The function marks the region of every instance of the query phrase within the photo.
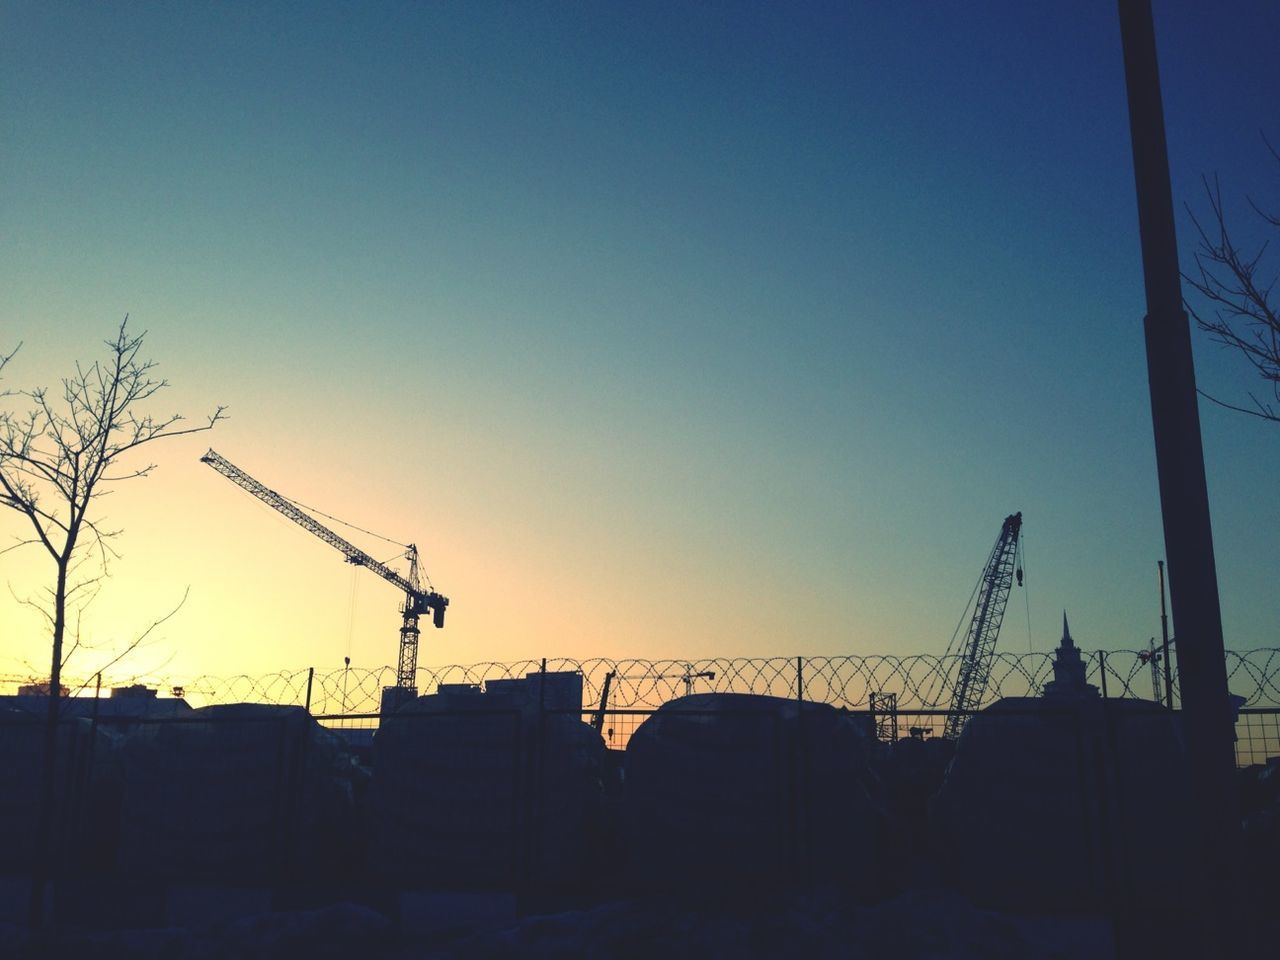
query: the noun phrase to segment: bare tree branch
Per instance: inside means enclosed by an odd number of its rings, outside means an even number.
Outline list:
[[[146,333],[131,334],[126,314],[112,339],[106,340],[107,359],[87,365],[76,363],[74,375],[61,379],[61,395],[56,402],[46,388],[3,391],[0,398],[26,400],[26,410],[0,409],[0,505],[21,514],[34,535],[23,543],[39,542],[54,563],[49,606],[18,600],[39,610],[51,624],[50,690],[42,765],[41,812],[38,843],[41,852],[33,878],[32,917],[40,918],[45,876],[49,868],[57,747],[56,727],[64,662],[82,648],[81,620],[85,607],[91,603],[115,553],[109,542],[119,531],[105,529],[90,513],[96,499],[109,493],[112,484],[148,475],[156,465],[118,464],[126,455],[154,441],[212,429],[225,415],[225,407],[218,407],[203,426],[188,427],[180,413],[159,418],[140,409],[169,384],[153,375],[155,363],[139,356]],[[109,668],[138,647],[150,633],[179,610],[182,604],[156,622],[108,664]],[[90,557],[96,558],[100,571],[96,577],[84,577],[81,570]],[[64,656],[69,613],[74,617],[73,642]],[[18,350],[0,356],[0,374],[5,371]]]
[[[1202,178],[1210,216],[1203,221],[1187,208],[1197,235],[1194,272],[1182,274],[1186,282],[1204,304],[1199,308],[1192,298],[1184,301],[1188,313],[1212,340],[1242,356],[1265,385],[1271,396],[1261,398],[1250,390],[1251,408],[1228,402],[1200,391],[1202,396],[1219,406],[1280,424],[1280,306],[1274,296],[1278,276],[1266,273],[1267,242],[1263,242],[1252,252],[1242,249],[1229,230],[1218,177]],[[1247,200],[1252,209],[1266,225],[1280,228],[1280,209],[1271,213],[1251,198]],[[1280,167],[1280,154],[1264,136],[1266,146]]]
[[[143,646],[147,638],[158,628],[178,613],[186,603],[190,590],[189,584],[185,589],[182,597],[175,607],[166,614],[152,622],[146,629],[129,643],[115,656],[109,661],[98,668],[93,675],[104,673],[119,663],[132,653]],[[77,694],[88,686],[88,679],[75,690]],[[167,664],[172,658],[171,654],[161,665]]]
[[[2,372],[7,365],[23,346],[21,341],[8,354],[0,355],[0,372]],[[0,392],[0,397],[8,395],[9,391]]]
[[[20,605],[27,607],[35,611],[42,617],[47,620],[52,629],[53,624],[53,616],[46,606],[27,598],[19,597],[14,591],[11,585],[7,585],[10,594],[14,601]]]
[[[39,541],[35,539],[20,540],[20,538],[17,542],[7,547],[0,550],[0,556],[25,546],[39,543]]]
[[[24,411],[0,410],[0,504],[25,516],[34,536],[30,539],[41,544],[64,576],[84,534],[90,534],[101,561],[113,554],[106,542],[119,531],[102,529],[89,514],[92,500],[110,493],[111,484],[148,475],[156,465],[149,463],[118,470],[109,469],[128,453],[154,440],[208,430],[225,416],[225,407],[218,407],[204,425],[187,427],[180,413],[158,418],[137,407],[169,384],[154,376],[155,363],[139,356],[146,333],[132,334],[126,316],[107,345],[107,360],[75,365],[75,374],[61,381],[61,404],[56,406],[48,389],[8,390],[2,396],[26,398],[30,406]],[[0,371],[4,371],[17,349],[0,358]]]
[[[1250,394],[1250,398],[1258,407],[1254,409],[1239,406],[1220,400],[1201,389],[1197,388],[1197,392],[1200,396],[1214,404],[1233,411],[1266,420],[1276,420],[1276,414],[1258,403],[1257,398]]]

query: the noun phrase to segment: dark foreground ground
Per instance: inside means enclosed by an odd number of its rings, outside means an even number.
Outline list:
[[[0,926],[0,957],[165,960],[212,960],[216,958],[303,958],[310,960],[376,960],[542,958],[654,958],[658,960],[791,957],[920,960],[1044,958],[1101,960],[1116,956],[1110,922],[1090,915],[1062,917],[1028,916],[978,909],[951,892],[915,890],[876,905],[858,905],[838,891],[820,890],[754,903],[715,904],[646,900],[625,900],[517,918],[502,899],[408,898],[386,911],[346,902],[314,910],[272,911],[228,921],[180,927],[96,932],[66,929],[42,938],[14,925]]]

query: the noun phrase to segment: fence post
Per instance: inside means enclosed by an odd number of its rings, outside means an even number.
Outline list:
[[[1099,649],[1098,654],[1100,674],[1100,683],[1101,695],[1105,700],[1108,696],[1107,682],[1106,675],[1106,652]]]
[[[547,660],[543,657],[540,665],[538,689],[538,705],[536,729],[532,760],[532,788],[531,805],[533,814],[529,826],[529,838],[531,853],[527,881],[530,887],[536,887],[542,863],[543,845],[544,791],[545,702],[546,698]]]
[[[83,827],[83,822],[86,807],[91,806],[95,798],[90,795],[91,787],[93,783],[93,767],[96,754],[102,674],[100,670],[95,677],[95,691],[84,768],[79,778],[75,792],[76,797],[74,822],[77,833],[76,843],[82,839],[79,834]]]
[[[794,836],[794,862],[797,880],[804,884],[807,872],[807,847],[805,805],[807,778],[807,755],[805,735],[805,705],[803,697],[803,657],[796,656],[796,690],[797,712],[793,759],[795,780],[792,798],[794,807],[792,813]]]
[[[309,715],[311,711],[312,693],[312,689],[314,674],[314,666],[310,666],[308,672],[308,677],[306,691],[305,708]]]

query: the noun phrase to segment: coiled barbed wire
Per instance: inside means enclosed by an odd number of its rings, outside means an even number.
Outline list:
[[[609,709],[652,709],[688,693],[745,693],[804,699],[856,710],[869,708],[871,695],[893,693],[899,710],[946,709],[961,657],[922,654],[747,658],[672,659],[548,658],[546,670],[579,672],[583,679],[583,710],[598,709],[605,675],[610,673]],[[258,675],[137,677],[164,695],[181,695],[194,706],[248,702],[297,705],[306,704],[309,670],[305,668]],[[395,668],[389,666],[315,671],[311,678],[310,707],[317,716],[379,712],[383,687],[395,684]],[[1109,697],[1163,699],[1162,684],[1154,684],[1145,651],[1091,651],[1084,654],[1088,682],[1105,689]],[[1280,707],[1280,647],[1226,652],[1229,688],[1250,707]],[[996,653],[982,705],[1010,696],[1039,696],[1045,683],[1053,677],[1053,653]],[[540,671],[540,659],[418,668],[417,691],[431,694],[442,684],[482,685],[490,680],[520,678]],[[32,677],[0,676],[0,691],[14,693],[19,685],[36,682]],[[1177,705],[1176,668],[1171,679]],[[64,680],[68,688],[80,687],[79,681]]]

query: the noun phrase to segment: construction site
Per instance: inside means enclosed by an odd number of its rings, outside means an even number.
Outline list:
[[[0,960],[654,960],[1120,960],[1279,957],[1280,876],[1280,135],[1275,128],[1280,2],[1104,3],[433,2],[7,3],[0,14]]]
[[[42,884],[42,906],[75,943],[111,950],[135,943],[138,929],[232,930],[248,916],[322,925],[344,915],[361,943],[449,951],[514,928],[549,911],[578,918],[532,955],[557,955],[582,936],[602,941],[598,955],[693,954],[705,943],[696,936],[674,948],[660,933],[623,949],[616,911],[675,897],[683,909],[726,911],[749,929],[743,910],[770,913],[801,891],[828,891],[827,920],[801,935],[803,953],[817,953],[859,924],[909,921],[986,928],[992,917],[1036,918],[974,935],[989,946],[1034,952],[1072,928],[1085,956],[1105,955],[1121,943],[1167,944],[1180,928],[1166,915],[1187,865],[1178,848],[1164,842],[1189,816],[1175,641],[1167,632],[1139,651],[1083,652],[1064,613],[1060,643],[1052,655],[1003,653],[998,640],[1011,593],[1023,583],[1020,512],[1005,517],[946,649],[913,657],[859,656],[698,661],[549,661],[420,669],[420,620],[443,629],[449,600],[426,581],[415,545],[404,545],[403,572],[355,546],[302,508],[210,449],[204,463],[400,593],[396,665],[381,670],[297,671],[253,679],[192,678],[160,688],[137,685],[60,699],[52,863],[39,862],[40,794],[36,777],[7,777],[0,798],[5,843],[0,858],[8,924],[21,924],[33,901],[32,876]],[[1243,899],[1275,895],[1280,829],[1280,650],[1231,653],[1241,820],[1254,856],[1240,879]],[[31,683],[0,699],[0,760],[8,770],[38,770],[42,761],[50,686]]]

